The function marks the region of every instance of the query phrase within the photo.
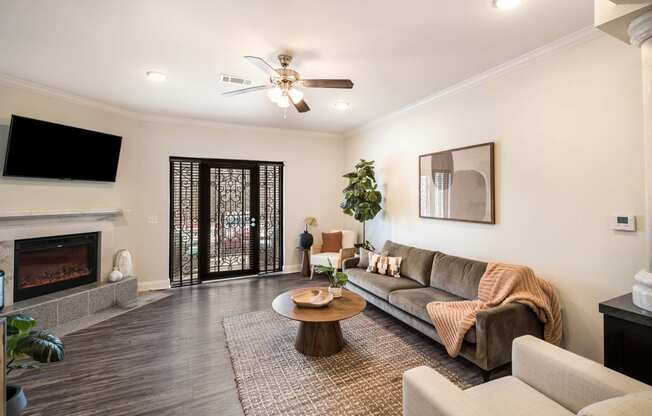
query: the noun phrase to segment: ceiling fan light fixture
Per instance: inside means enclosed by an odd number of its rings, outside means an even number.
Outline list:
[[[502,10],[511,10],[516,8],[521,5],[521,0],[493,0],[493,4],[495,8]]]
[[[278,102],[278,100],[282,98],[283,94],[282,90],[279,86],[275,86],[275,87],[269,90],[267,94],[268,98],[273,102]]]
[[[290,105],[290,100],[288,96],[286,95],[282,95],[276,102],[279,107],[282,108],[288,108]]]
[[[293,87],[288,92],[288,94],[293,103],[297,104],[301,102],[302,101],[304,96],[303,92]]]

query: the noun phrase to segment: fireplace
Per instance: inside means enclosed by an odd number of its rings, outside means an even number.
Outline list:
[[[99,232],[69,235],[21,240],[15,240],[14,271],[14,302],[19,301],[81,285],[97,282],[99,276],[98,272],[99,244]]]

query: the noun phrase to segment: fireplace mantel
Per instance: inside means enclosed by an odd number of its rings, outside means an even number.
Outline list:
[[[94,209],[72,210],[35,210],[13,211],[0,211],[0,222],[6,221],[52,219],[78,217],[109,218],[123,215],[124,211],[120,208],[109,208],[105,209]]]

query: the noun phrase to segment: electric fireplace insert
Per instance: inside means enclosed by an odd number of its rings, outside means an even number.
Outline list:
[[[14,273],[14,302],[31,298],[86,284],[97,282],[99,277],[98,262],[100,245],[99,240],[99,232],[19,240],[15,240]]]

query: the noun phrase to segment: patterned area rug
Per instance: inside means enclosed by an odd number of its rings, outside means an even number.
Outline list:
[[[467,370],[465,375],[454,371],[459,362],[449,358],[443,349],[433,346],[433,342],[422,336],[404,338],[391,329],[391,316],[371,319],[363,314],[341,322],[342,330],[347,344],[341,352],[329,357],[308,357],[297,352],[293,347],[299,323],[281,317],[271,310],[226,317],[223,322],[228,347],[236,376],[236,381],[244,413],[248,416],[267,415],[402,415],[402,373],[408,369],[423,365],[430,366],[463,389],[477,383]]]

